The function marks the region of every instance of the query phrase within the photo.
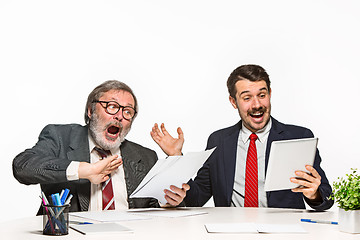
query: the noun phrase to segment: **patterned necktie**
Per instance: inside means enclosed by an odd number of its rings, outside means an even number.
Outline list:
[[[252,133],[250,136],[250,142],[248,150],[246,163],[245,184],[245,199],[244,206],[247,207],[258,207],[258,176],[257,155],[256,145],[255,142],[257,138],[258,138],[256,134]]]
[[[110,173],[109,175],[109,179],[106,181],[102,183],[102,209],[105,210],[114,210],[115,208],[114,195],[111,177]],[[94,147],[94,149],[97,152],[101,159],[103,159],[111,155],[111,152],[108,150],[104,150],[97,147]]]

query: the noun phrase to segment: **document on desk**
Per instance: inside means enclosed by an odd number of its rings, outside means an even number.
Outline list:
[[[220,223],[216,224],[205,224],[206,229],[210,233],[308,233],[301,225],[297,224],[268,224],[248,223]]]
[[[197,210],[184,208],[178,207],[180,208],[158,208],[152,209],[154,208],[144,209],[132,209],[128,210],[128,212],[136,215],[141,215],[151,217],[165,217],[172,218],[183,217],[207,214],[207,212],[202,210]]]
[[[150,219],[150,217],[131,214],[131,213],[120,211],[89,211],[85,212],[73,212],[69,213],[70,216],[74,216],[82,218],[94,220],[100,222],[115,222],[124,221],[143,220]]]
[[[91,234],[89,235],[96,234],[102,234],[113,233],[111,234],[118,233],[131,233],[134,231],[117,223],[96,223],[94,224],[86,224],[78,225],[74,224],[69,226],[70,228],[83,234],[86,235]]]
[[[170,156],[165,159],[159,159],[132,194],[131,193],[130,198],[134,198],[151,197],[158,199],[160,203],[165,204],[167,202],[164,196],[163,189],[169,189],[170,185],[174,185],[181,188],[182,183],[188,182],[193,175],[199,170],[204,163],[209,157],[215,149],[216,148],[200,152],[191,152],[186,154],[182,156]]]

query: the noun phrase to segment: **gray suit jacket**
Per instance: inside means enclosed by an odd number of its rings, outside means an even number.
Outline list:
[[[39,183],[43,192],[48,196],[54,193],[61,192],[62,189],[68,188],[73,196],[71,203],[70,211],[87,211],[89,206],[90,194],[90,181],[82,179],[74,181],[68,181],[66,175],[66,170],[71,161],[77,161],[90,162],[90,155],[88,137],[88,127],[75,124],[68,124],[66,125],[49,125],[44,128],[40,134],[38,141],[34,147],[26,150],[15,157],[13,161],[13,173],[15,178],[21,183],[29,185]],[[132,193],[152,167],[157,162],[157,156],[154,151],[141,146],[135,143],[125,140],[120,147],[123,163],[128,196]],[[144,198],[130,199],[128,198],[129,208],[159,207],[158,200],[151,198]]]

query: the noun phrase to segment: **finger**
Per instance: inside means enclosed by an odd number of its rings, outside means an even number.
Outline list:
[[[158,124],[156,122],[152,128],[152,132],[156,135],[158,134],[159,130]]]
[[[177,129],[177,131],[179,139],[184,139],[184,135],[182,130],[179,126]]]
[[[104,182],[108,180],[109,178],[108,174],[104,176],[102,180],[102,182]]]
[[[182,199],[186,196],[186,191],[184,189],[176,187],[177,186],[171,185],[170,188],[172,192],[179,196],[180,196],[181,200]]]
[[[185,191],[181,190],[181,189],[174,186],[170,186],[170,189],[172,190],[165,189],[165,191],[164,191],[166,195],[173,199],[173,200],[181,202],[184,197],[185,193]]]
[[[160,141],[159,137],[157,135],[154,131],[151,131],[150,134],[153,140],[157,143]]]
[[[187,183],[183,183],[182,186],[182,188],[186,191],[190,190],[190,185],[186,184]]]
[[[153,126],[150,133],[155,136],[158,134],[156,132],[157,124],[153,124],[155,125]]]
[[[161,127],[161,132],[162,130],[163,135],[169,135],[169,134],[166,129],[164,123],[162,123],[160,127]]]
[[[157,124],[155,124],[154,127],[155,134],[160,137],[164,136],[163,135],[163,134],[160,130]]]
[[[316,170],[315,168],[310,165],[307,165],[305,166],[306,168],[312,175],[314,177],[321,180],[321,176],[320,175]]]
[[[180,204],[181,203],[179,203],[171,198],[169,196],[165,195],[165,199],[167,202],[167,204],[170,204],[172,206],[176,206]]]
[[[107,157],[102,160],[103,161],[110,163],[118,158],[118,155],[111,155]]]
[[[294,183],[307,188],[311,188],[314,187],[314,184],[308,181],[294,178],[289,179]]]
[[[109,169],[111,171],[113,171],[117,169],[123,164],[122,160],[118,160],[117,162],[112,163],[112,164]]]
[[[121,156],[117,158],[112,161],[111,164],[115,165],[119,165],[123,164],[123,161]]]
[[[310,182],[314,182],[315,180],[315,178],[311,175],[305,172],[301,171],[295,171],[295,175],[301,178],[308,180]]]
[[[305,189],[306,188],[293,188],[295,189],[291,189],[291,191],[297,193],[295,192],[299,192],[304,193]]]
[[[152,132],[155,137],[162,137],[163,135],[160,130],[157,123],[155,123],[152,129]]]
[[[165,198],[169,204],[176,206],[180,204],[181,203],[183,198],[171,191],[166,189],[165,191],[164,189],[165,194]]]

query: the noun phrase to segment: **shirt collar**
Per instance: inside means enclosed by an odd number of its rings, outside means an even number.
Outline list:
[[[261,142],[264,142],[271,128],[272,124],[272,120],[270,117],[269,121],[265,127],[254,133],[258,136],[258,140]],[[241,135],[241,140],[242,140],[244,144],[248,141],[250,136],[252,133],[250,130],[245,127],[243,123],[242,122],[242,127],[240,131]]]

